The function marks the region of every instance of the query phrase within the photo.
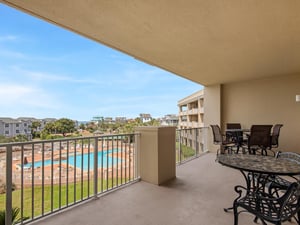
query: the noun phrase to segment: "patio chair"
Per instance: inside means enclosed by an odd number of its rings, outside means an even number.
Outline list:
[[[249,153],[251,154],[255,154],[259,151],[261,151],[261,154],[264,155],[268,155],[268,150],[270,150],[275,157],[275,152],[271,150],[271,133],[272,125],[252,125],[250,131],[250,135],[248,135],[248,139],[246,148],[247,148]]]
[[[261,193],[251,192],[242,197],[242,193],[246,188],[239,185],[234,188],[239,193],[239,197],[234,202],[234,225],[238,225],[238,217],[240,213],[245,212],[252,213],[255,217],[254,222],[257,222],[257,219],[260,219],[264,225],[266,225],[266,221],[277,225],[281,225],[283,222],[291,220],[292,217],[295,217],[300,215],[299,187],[299,183],[294,182],[289,185],[286,191],[281,197],[277,198],[273,196],[266,193]],[[238,212],[239,207],[244,209]],[[299,221],[296,222],[300,225]]]
[[[283,125],[281,124],[278,124],[274,125],[271,138],[271,148],[278,148],[279,144],[279,138],[280,130]]]
[[[227,123],[226,126],[226,135],[227,139],[231,139],[232,141],[236,143],[237,149],[237,153],[239,152],[239,148],[243,145],[244,141],[245,141],[243,137],[243,132],[240,123]]]
[[[213,133],[213,143],[217,145],[220,145],[220,149],[218,149],[218,153],[219,153],[223,154],[227,152],[228,153],[232,153],[234,145],[235,147],[236,145],[234,141],[227,139],[225,135],[222,135],[221,130],[219,126],[220,125],[210,125],[212,129]]]
[[[227,123],[226,125],[226,129],[241,129],[241,124],[239,123]]]
[[[290,178],[290,180],[288,180],[280,176],[272,176],[268,178],[269,180],[268,189],[270,194],[273,195],[275,194],[278,198],[280,196],[279,191],[283,191],[287,190],[287,189],[292,182]],[[298,163],[300,167],[300,156],[298,153],[290,152],[282,152],[278,151],[275,157],[278,158],[282,158],[288,160],[294,161]],[[291,177],[295,180],[300,180],[299,176],[295,177]]]

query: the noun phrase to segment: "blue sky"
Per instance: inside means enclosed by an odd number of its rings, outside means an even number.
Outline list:
[[[60,118],[64,117],[79,120],[91,120],[93,116],[115,117],[122,116],[129,118],[136,118],[141,113],[149,113],[155,118],[161,117],[167,114],[178,114],[177,101],[201,89],[201,85],[195,83],[160,69],[136,60],[134,58],[78,35],[8,7],[0,3],[0,90],[1,102],[0,117],[19,117],[23,116],[41,118]]]

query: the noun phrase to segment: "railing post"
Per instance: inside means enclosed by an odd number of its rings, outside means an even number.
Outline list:
[[[179,130],[179,164],[181,164],[182,158],[182,147],[181,144],[182,146],[182,142],[181,139],[182,141],[181,132],[183,130]]]
[[[11,225],[12,223],[12,145],[8,145],[6,149],[6,207],[5,220],[5,224],[7,225]]]
[[[136,153],[135,155],[135,159],[136,165],[137,163],[135,170],[136,168],[136,177],[134,178],[140,178],[141,174],[140,176],[140,160],[139,160],[141,148],[140,143],[141,134],[140,133],[136,133],[134,134],[135,138],[135,149]]]
[[[94,179],[93,177],[94,183],[94,197],[97,198],[98,190],[98,139],[96,136],[95,140],[94,155]]]
[[[195,141],[196,153],[196,157],[200,156],[199,155],[199,144],[200,146],[199,138],[200,128],[195,128]]]

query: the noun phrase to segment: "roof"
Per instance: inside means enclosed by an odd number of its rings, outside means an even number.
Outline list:
[[[203,89],[201,90],[200,90],[191,94],[192,95],[187,96],[184,98],[178,101],[178,105],[184,105],[193,101],[195,101],[199,99],[200,98],[204,98],[204,89]]]

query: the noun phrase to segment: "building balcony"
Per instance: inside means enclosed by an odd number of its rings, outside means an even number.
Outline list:
[[[188,115],[188,111],[187,110],[179,112],[179,116],[181,116]]]
[[[190,109],[188,112],[188,115],[197,115],[199,113],[199,109],[197,108],[192,108],[194,109]]]
[[[116,191],[110,193],[97,199],[90,200],[86,203],[39,221],[32,224],[45,225],[63,224],[68,225],[82,224],[91,225],[103,223],[107,225],[125,224],[136,225],[146,224],[149,225],[197,225],[201,224],[220,225],[233,225],[233,212],[225,213],[222,209],[231,205],[236,194],[232,188],[237,184],[243,184],[244,180],[239,171],[222,166],[215,161],[215,153],[209,153],[186,163],[176,167],[176,178],[168,183],[159,186],[141,181]],[[239,224],[248,225],[253,224],[253,217],[247,214],[241,214],[239,218]]]

